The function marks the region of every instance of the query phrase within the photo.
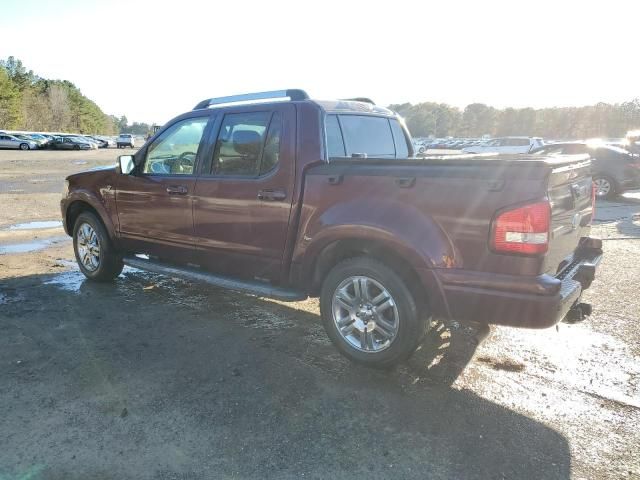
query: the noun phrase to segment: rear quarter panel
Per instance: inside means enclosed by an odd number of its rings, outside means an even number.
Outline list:
[[[417,268],[449,269],[453,268],[510,274],[539,275],[544,258],[495,254],[489,249],[490,226],[495,213],[504,207],[524,202],[544,199],[549,169],[539,164],[525,164],[511,165],[478,159],[473,162],[445,161],[422,165],[377,165],[373,162],[352,160],[334,163],[312,168],[305,177],[304,202],[293,261],[307,268],[326,245],[338,239],[351,238],[381,241],[401,254]],[[398,186],[397,179],[410,179],[413,183],[407,189]],[[339,183],[332,185],[328,182],[330,177],[339,178]]]

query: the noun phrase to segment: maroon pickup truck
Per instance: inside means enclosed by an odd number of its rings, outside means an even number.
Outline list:
[[[61,205],[66,232],[71,235],[80,270],[90,279],[104,281],[117,277],[125,265],[287,301],[319,296],[323,326],[338,349],[350,359],[374,366],[387,366],[407,358],[417,347],[434,320],[488,323],[531,328],[546,328],[567,317],[577,321],[590,313],[590,306],[580,302],[581,291],[589,287],[602,254],[600,240],[588,237],[593,210],[593,192],[587,156],[471,156],[414,158],[410,135],[398,115],[365,99],[329,101],[311,100],[303,90],[287,90],[204,100],[191,111],[168,122],[134,156],[120,156],[117,167],[69,175]]]

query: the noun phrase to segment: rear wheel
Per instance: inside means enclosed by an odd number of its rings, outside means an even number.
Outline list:
[[[595,194],[597,198],[602,199],[610,199],[614,197],[616,193],[614,183],[612,179],[606,176],[602,175],[597,175],[593,177],[593,181],[595,188]]]
[[[73,234],[73,242],[76,259],[80,269],[87,278],[97,281],[110,281],[117,277],[122,271],[124,266],[121,257],[115,250],[105,228],[100,220],[93,213],[85,212],[79,215],[74,225]]]
[[[412,293],[404,279],[385,264],[368,257],[357,257],[340,262],[329,273],[323,282],[320,300],[321,315],[324,327],[328,335],[340,352],[351,360],[368,366],[384,368],[389,367],[406,359],[413,353],[424,337],[430,322],[426,308],[419,309]]]

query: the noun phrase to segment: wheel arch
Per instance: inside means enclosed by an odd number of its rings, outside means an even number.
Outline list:
[[[82,198],[83,199],[76,199],[69,203],[65,211],[65,230],[68,235],[72,237],[75,223],[80,214],[84,212],[89,212],[95,215],[102,224],[110,237],[113,241],[113,226],[105,214],[100,207],[96,208],[94,204],[86,199]]]
[[[309,290],[312,296],[318,296],[323,280],[334,266],[347,259],[362,256],[374,258],[393,270],[404,279],[408,287],[411,291],[416,301],[429,303],[429,292],[423,287],[423,283],[419,274],[415,268],[415,260],[401,253],[389,245],[378,240],[358,237],[352,237],[336,240],[324,246],[314,260],[310,270],[310,275],[308,279]]]

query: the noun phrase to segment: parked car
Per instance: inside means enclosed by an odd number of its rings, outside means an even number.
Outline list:
[[[120,134],[117,139],[117,147],[120,148],[128,147],[131,148],[135,148],[135,139],[133,135],[129,134]]]
[[[26,135],[30,138],[37,142],[41,148],[45,148],[50,142],[51,140],[45,136],[40,134],[31,133],[31,134]]]
[[[581,321],[591,308],[579,301],[582,291],[590,286],[602,253],[602,241],[588,237],[593,209],[588,157],[461,157],[448,160],[413,157],[411,138],[394,112],[364,101],[313,101],[300,89],[203,100],[192,110],[170,121],[134,155],[120,155],[117,167],[70,175],[60,204],[65,229],[72,239],[79,268],[88,279],[106,281],[117,277],[125,265],[293,302],[319,295],[322,322],[333,343],[348,359],[383,368],[405,359],[417,348],[435,318],[536,328],[549,327],[564,318]]]
[[[102,136],[95,136],[95,138],[99,139],[107,143],[105,148],[114,147],[116,146],[116,143],[114,139],[110,137]]]
[[[72,136],[56,136],[53,142],[50,143],[49,147],[53,149],[66,150],[89,150],[93,147],[87,142],[79,138]]]
[[[0,133],[0,148],[7,149],[18,149],[22,150],[37,149],[38,145],[34,140],[28,139],[19,138],[13,135],[5,133]]]
[[[414,153],[421,155],[425,153],[427,149],[427,147],[424,142],[416,141],[413,144]]]
[[[480,153],[496,153],[517,154],[528,153],[537,148],[543,146],[543,139],[536,137],[503,137],[491,140],[481,145],[474,146],[462,149],[464,153],[471,153],[475,154]]]
[[[598,198],[610,199],[623,193],[627,190],[640,188],[640,156],[633,154],[622,148],[605,145],[593,145],[582,142],[563,142],[542,147],[531,152],[540,155],[559,155],[588,154],[592,158],[591,171],[595,188],[595,193]]]
[[[20,140],[28,142],[32,142],[36,144],[36,148],[40,148],[44,145],[44,141],[37,139],[36,139],[29,135],[25,134],[18,133],[14,133],[13,136]]]
[[[98,148],[106,148],[108,147],[108,143],[107,141],[95,136],[85,135],[82,137],[96,144]]]

